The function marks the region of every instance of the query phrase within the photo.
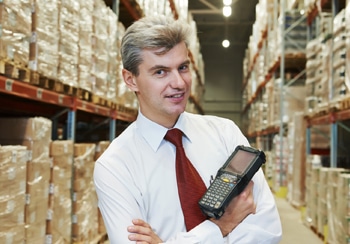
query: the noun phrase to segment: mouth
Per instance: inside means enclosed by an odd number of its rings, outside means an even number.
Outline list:
[[[166,96],[168,98],[182,98],[184,95],[184,93],[179,93],[181,94],[177,94]]]

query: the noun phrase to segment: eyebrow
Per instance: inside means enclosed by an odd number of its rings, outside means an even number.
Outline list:
[[[156,65],[152,67],[148,70],[151,72],[155,70],[164,69],[169,69],[169,67],[162,65]],[[178,66],[188,65],[190,64],[190,60],[187,60],[183,62]]]

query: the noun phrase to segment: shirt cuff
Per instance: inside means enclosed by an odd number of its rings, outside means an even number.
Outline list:
[[[190,229],[190,233],[194,235],[200,239],[200,243],[207,244],[211,244],[213,243],[218,244],[222,244],[224,243],[224,239],[221,232],[220,228],[215,224],[212,222],[208,220],[206,220],[191,230]]]

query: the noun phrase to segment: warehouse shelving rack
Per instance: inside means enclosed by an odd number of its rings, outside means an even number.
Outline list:
[[[281,186],[283,186],[284,171],[283,160],[283,153],[286,145],[284,145],[283,139],[286,135],[288,128],[286,121],[284,121],[285,112],[284,102],[285,96],[288,87],[293,86],[299,83],[305,84],[305,79],[304,79],[306,72],[305,66],[306,62],[305,49],[296,43],[294,43],[288,35],[289,33],[300,25],[306,23],[307,17],[304,13],[296,19],[293,23],[288,26],[286,22],[287,15],[285,9],[285,0],[280,0],[280,9],[279,26],[281,34],[281,52],[280,56],[279,79],[280,79],[279,86],[279,99],[280,103],[279,118],[279,129],[278,133],[280,140],[279,157],[280,163],[279,161],[280,168],[279,170],[280,174],[279,181]],[[286,45],[286,41],[291,41],[297,50],[305,50],[296,57],[292,57],[293,60],[291,65],[289,66],[287,62],[288,57],[285,49]],[[292,79],[286,79],[286,71],[291,68],[292,68],[294,72],[297,72]],[[297,99],[293,94],[289,94],[294,98]]]
[[[89,124],[89,129],[84,131],[84,134],[101,127],[108,129],[110,141],[114,139],[116,135],[116,129],[119,121],[121,125],[132,123],[136,118],[137,114],[137,110],[128,108],[122,104],[109,104],[105,106],[86,100],[75,93],[67,93],[55,91],[55,89],[50,89],[40,84],[34,84],[28,79],[24,80],[19,78],[12,77],[7,74],[0,74],[0,110],[1,116],[13,116],[17,117],[38,116],[46,117],[52,121],[52,140],[63,139],[76,142],[77,138],[77,122],[82,121]],[[142,10],[138,6],[135,0],[105,0],[106,4],[116,12],[119,12],[119,8],[123,9],[123,14],[127,16],[131,22],[143,16]],[[191,53],[190,58],[200,83],[203,87],[204,83]],[[205,113],[194,96],[192,94],[189,99],[200,113]],[[107,238],[107,234],[102,234],[89,243],[103,243]],[[63,124],[66,129],[62,139],[58,134],[58,129]],[[175,18],[178,17],[173,0],[169,0]],[[74,176],[74,167],[71,168]],[[71,243],[78,243],[73,241]]]
[[[306,115],[305,118],[307,124],[306,135],[306,155],[312,154],[330,155],[330,167],[338,167],[337,162],[339,146],[339,128],[346,132],[350,132],[350,109],[328,108],[328,110],[321,113],[311,115]],[[245,115],[255,101],[261,98],[261,94],[264,90],[267,83],[279,74],[279,77],[283,80],[280,84],[280,101],[284,101],[284,94],[283,89],[291,85],[305,75],[305,70],[301,70],[299,74],[295,76],[295,78],[288,81],[285,80],[285,72],[289,62],[287,57],[284,52],[284,46],[285,34],[292,29],[294,25],[286,29],[282,21],[279,24],[281,29],[282,37],[282,52],[278,60],[273,67],[269,69],[269,73],[265,76],[265,81],[258,86],[255,92],[243,109],[243,115]],[[270,148],[272,136],[278,134],[282,137],[284,134],[287,128],[283,123],[284,108],[280,105],[280,123],[249,134],[248,137],[253,141],[259,137],[263,145],[263,148],[269,150]],[[316,127],[319,125],[330,125],[330,149],[311,148],[311,131],[318,133]],[[300,21],[306,21],[308,25],[308,42],[313,36],[311,25],[318,19],[318,9],[316,5],[309,9],[308,9],[306,14],[299,19],[296,23]],[[324,6],[331,7],[333,16],[339,12],[339,8],[344,2],[340,3],[339,0],[322,0],[320,5]],[[243,89],[245,89],[253,68],[251,66],[248,71],[248,75],[243,82]],[[280,1],[280,7],[279,11],[280,15],[284,15],[284,1]],[[258,52],[260,52],[264,40],[268,34],[263,35],[258,47]],[[331,89],[333,80],[329,80],[329,86]],[[282,146],[280,154],[282,154],[283,146]],[[282,17],[279,19],[283,20],[286,19]],[[279,6],[276,2],[274,6]],[[255,58],[253,64],[253,66],[255,65]],[[332,98],[330,93],[329,95],[330,99]]]
[[[280,103],[279,110],[279,121],[261,130],[255,131],[247,135],[251,141],[260,140],[263,150],[271,150],[273,142],[272,141],[275,135],[279,135],[280,138],[283,138],[288,130],[287,125],[283,120],[285,113],[283,102],[285,98],[286,88],[291,86],[298,85],[305,82],[305,71],[306,58],[305,53],[301,52],[300,55],[290,55],[285,51],[286,40],[293,44],[298,50],[304,48],[298,47],[298,43],[293,41],[293,37],[288,34],[302,23],[306,25],[307,19],[307,15],[304,14],[294,20],[293,22],[286,26],[286,18],[285,1],[283,0],[279,1],[275,0],[273,12],[274,12],[274,21],[278,21],[278,27],[280,32],[281,46],[281,51],[276,62],[269,67],[268,72],[265,76],[264,81],[260,83],[255,92],[243,109],[243,114],[246,114],[252,104],[261,99],[266,87],[269,82],[274,82],[273,87],[280,89],[278,95]],[[276,163],[280,166],[278,179],[281,186],[283,185],[283,163]],[[260,52],[264,42],[270,33],[269,33],[267,28],[266,34],[262,35],[262,39],[259,43],[257,52]],[[276,154],[279,159],[282,160],[284,147],[283,140],[281,140],[279,150]],[[243,84],[243,88],[245,89],[253,68],[251,66],[248,71],[248,77],[246,77]],[[287,79],[285,75],[289,72],[293,72],[293,78]],[[256,65],[254,60],[252,66]],[[279,83],[275,82],[279,78]],[[293,94],[290,94],[293,98]]]
[[[107,107],[90,102],[73,95],[60,93],[38,86],[31,84],[27,81],[12,78],[0,74],[0,100],[3,105],[0,110],[2,114],[7,115],[22,116],[26,115],[31,116],[42,116],[52,119],[53,134],[53,139],[58,139],[57,129],[60,122],[65,121],[65,133],[63,138],[76,141],[76,126],[77,120],[85,121],[93,125],[91,130],[107,125],[109,134],[109,141],[113,140],[116,135],[116,131],[117,121],[129,123],[136,119],[137,111],[128,108],[119,103],[111,107]],[[120,5],[118,0],[105,0],[106,4],[112,8],[116,12],[122,10],[120,14],[124,16],[127,24],[142,17],[143,13],[142,10],[135,1],[120,0]],[[201,106],[192,94],[188,100],[193,103],[198,111],[203,114],[204,112]],[[193,59],[192,53],[189,54],[195,71],[202,86],[203,82],[199,74],[198,69]],[[173,0],[169,0],[175,18],[179,17]]]
[[[47,89],[39,84],[31,84],[29,80],[20,80],[4,74],[0,74],[0,100],[2,105],[0,110],[3,115],[20,116],[42,116],[52,119],[53,139],[58,139],[57,129],[59,123],[63,121],[66,127],[64,139],[76,141],[76,122],[78,118],[89,123],[93,123],[95,128],[107,123],[109,124],[109,140],[112,140],[116,135],[116,130],[117,120],[129,123],[136,119],[137,111],[126,107],[121,104],[113,104],[113,106],[103,106],[84,99],[80,99],[76,94],[63,93],[59,93],[54,90]],[[126,13],[134,17],[136,11],[130,9],[130,1],[121,0],[121,4],[130,12]],[[106,0],[115,12],[119,11],[119,1],[115,0]]]
[[[341,109],[328,107],[326,110],[321,113],[311,116],[306,116],[307,123],[306,138],[306,151],[307,155],[311,154],[330,155],[330,167],[335,168],[339,166],[337,162],[338,160],[338,151],[339,147],[338,143],[339,127],[345,131],[350,132],[349,122],[350,118],[350,109]],[[330,145],[329,150],[317,150],[311,148],[311,134],[313,129],[319,125],[330,125],[330,135],[328,135],[330,139]],[[331,10],[332,16],[332,20],[340,12],[341,8],[345,6],[345,2],[344,1],[340,4],[339,0],[321,0],[321,7],[328,5]],[[314,21],[317,21],[319,9],[316,6],[308,11],[308,23],[309,27]],[[329,100],[332,101],[333,97],[333,91],[332,93],[333,85],[333,71],[329,81]],[[331,58],[331,65],[333,62],[333,55]],[[333,45],[333,42],[330,43]]]
[[[129,110],[121,105],[119,105],[115,108],[106,107],[83,100],[73,96],[62,94],[36,86],[30,84],[25,82],[9,78],[3,75],[0,75],[0,100],[4,106],[2,106],[1,110],[3,114],[16,115],[44,116],[52,119],[54,131],[53,132],[53,139],[57,139],[57,127],[58,119],[67,113],[67,131],[66,138],[74,141],[75,137],[75,124],[77,116],[77,112],[82,112],[82,119],[87,120],[93,116],[97,122],[98,121],[108,119],[110,122],[110,139],[115,137],[115,126],[116,120],[120,120],[130,122],[136,118],[136,111],[129,109]]]

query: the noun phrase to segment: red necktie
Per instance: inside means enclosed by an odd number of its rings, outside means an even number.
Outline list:
[[[186,157],[182,142],[182,131],[178,129],[170,129],[165,136],[165,139],[174,144],[176,148],[176,173],[178,188],[179,196],[184,216],[187,232],[202,222],[206,219],[205,215],[200,210],[198,203],[199,200],[206,191],[206,187],[203,181],[196,170],[193,166],[189,159]]]

